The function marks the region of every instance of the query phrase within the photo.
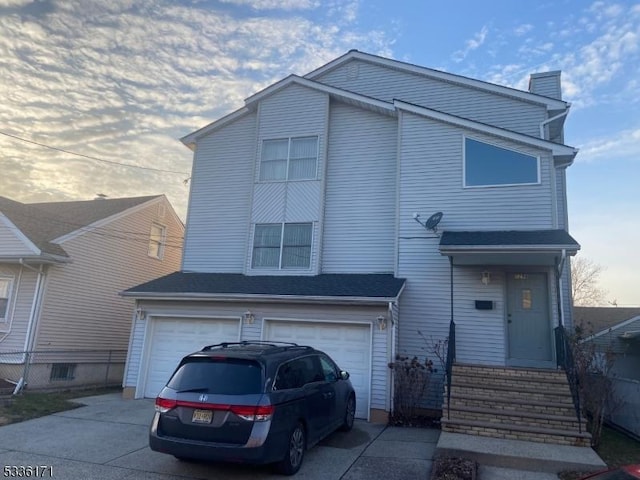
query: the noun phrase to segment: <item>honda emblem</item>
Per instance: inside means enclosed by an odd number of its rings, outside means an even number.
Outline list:
[[[199,398],[200,402],[205,403],[207,401],[208,397],[206,394],[201,394]]]

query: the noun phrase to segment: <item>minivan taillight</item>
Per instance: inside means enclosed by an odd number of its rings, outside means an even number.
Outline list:
[[[177,407],[177,401],[160,397],[157,397],[155,401],[155,411],[161,413],[165,413]]]
[[[247,406],[231,405],[230,408],[231,412],[244,420],[260,422],[271,420],[275,408],[273,405],[261,406]]]

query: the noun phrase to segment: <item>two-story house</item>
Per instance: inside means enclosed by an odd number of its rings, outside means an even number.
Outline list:
[[[132,283],[139,283],[173,272],[180,266],[184,226],[164,195],[138,197],[55,202],[23,203],[0,196],[0,383],[7,388],[65,388],[84,385],[121,382],[131,326],[131,314],[134,302],[117,294]]]
[[[217,341],[274,340],[311,344],[328,352],[350,374],[358,395],[357,417],[384,422],[392,406],[392,379],[388,365],[397,353],[425,358],[425,339],[444,340],[455,325],[457,364],[543,369],[555,368],[554,327],[571,324],[567,258],[580,247],[567,232],[565,172],[578,150],[563,143],[563,125],[570,105],[561,99],[560,71],[531,75],[530,91],[523,91],[355,51],[351,51],[303,77],[291,75],[246,99],[244,107],[181,139],[195,154],[182,271],[130,289],[123,294],[136,298],[138,306],[124,384],[128,396],[153,397],[159,392],[181,355]]]

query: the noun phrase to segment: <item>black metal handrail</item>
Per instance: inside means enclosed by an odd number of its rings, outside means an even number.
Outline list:
[[[582,433],[582,425],[580,399],[580,382],[576,366],[574,361],[572,349],[564,327],[559,326],[555,328],[556,358],[558,367],[563,368],[566,374],[572,396],[579,428],[579,433]]]
[[[446,363],[445,370],[446,368],[447,396],[447,418],[450,419],[450,399],[451,393],[452,373],[453,365],[455,361],[456,355],[455,328],[455,322],[451,319],[449,329],[448,345]]]

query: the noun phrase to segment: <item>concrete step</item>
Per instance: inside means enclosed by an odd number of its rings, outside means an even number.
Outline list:
[[[570,430],[527,426],[514,424],[498,424],[494,422],[468,420],[455,418],[450,418],[442,417],[441,422],[443,431],[489,437],[517,440],[524,440],[532,442],[549,443],[560,445],[581,446],[585,447],[590,445],[591,435],[587,432],[580,433],[576,430],[574,431]]]
[[[542,472],[557,473],[564,470],[585,471],[596,471],[605,469],[606,465],[591,448],[550,444],[517,440],[494,438],[454,433],[442,431],[436,447],[436,455],[458,456],[472,459],[483,465],[536,472]]]
[[[460,420],[467,420],[498,424],[519,425],[560,430],[574,431],[578,432],[580,426],[575,414],[569,416],[554,414],[542,414],[533,412],[529,412],[511,408],[500,410],[489,408],[462,406],[452,405],[449,411],[450,417]],[[581,426],[582,430],[586,432],[586,426],[584,421]]]

